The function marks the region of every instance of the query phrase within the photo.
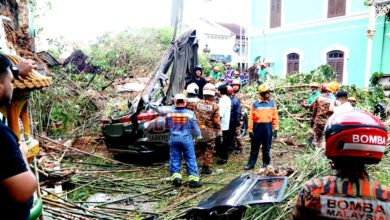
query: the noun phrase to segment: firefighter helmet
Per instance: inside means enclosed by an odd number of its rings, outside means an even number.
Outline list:
[[[338,82],[334,81],[328,84],[326,89],[334,94],[336,94],[336,93],[340,88],[340,86]]]
[[[260,93],[269,92],[270,92],[270,88],[266,85],[260,85],[258,88],[258,90]]]
[[[237,85],[241,86],[241,84],[239,80],[238,79],[234,79],[231,84],[231,86]]]
[[[186,91],[187,91],[188,94],[193,94],[197,95],[199,91],[199,86],[195,83],[190,83],[187,87]]]
[[[187,102],[187,100],[184,94],[180,93],[178,95],[177,93],[174,97],[174,105],[177,107],[185,107]]]
[[[204,86],[203,91],[203,95],[215,96],[216,90],[214,85],[210,83],[208,83]]]
[[[352,112],[335,114],[329,119],[325,128],[326,146],[325,154],[328,158],[332,159],[353,157],[354,158],[359,158],[363,163],[368,164],[378,163],[382,158],[387,145],[387,131],[385,125],[380,120],[380,119],[366,112],[354,111]]]

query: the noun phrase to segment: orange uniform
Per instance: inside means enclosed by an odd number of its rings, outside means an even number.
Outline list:
[[[273,100],[271,100],[265,101],[263,98],[259,98],[261,99],[255,101],[251,106],[250,108],[249,119],[248,132],[253,132],[253,127],[255,123],[270,123],[272,124],[272,128],[273,130],[277,130],[279,129],[279,125],[278,114],[276,106]]]
[[[359,179],[355,182],[348,181],[350,179],[333,176],[328,176],[322,178],[308,181],[298,195],[296,206],[293,215],[293,219],[378,219],[390,219],[390,188],[382,186],[377,182],[363,179]]]

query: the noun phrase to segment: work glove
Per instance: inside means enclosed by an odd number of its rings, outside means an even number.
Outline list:
[[[252,140],[254,137],[254,136],[253,132],[249,132],[249,136]]]
[[[273,138],[277,138],[277,132],[279,131],[275,130],[272,132],[272,134]]]

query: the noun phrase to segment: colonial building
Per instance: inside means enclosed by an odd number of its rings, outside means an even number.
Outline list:
[[[376,4],[370,1],[356,0],[273,0],[251,0],[251,20],[249,30],[249,55],[252,63],[259,56],[267,59],[274,74],[283,76],[296,72],[307,72],[322,64],[330,64],[337,73],[337,80],[344,84],[355,84],[359,86],[367,86],[370,75],[374,72],[390,73],[390,28],[389,21],[382,15],[389,11],[385,6],[390,1],[378,0]]]

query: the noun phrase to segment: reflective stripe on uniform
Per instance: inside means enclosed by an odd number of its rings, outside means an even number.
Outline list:
[[[343,149],[348,150],[361,150],[365,151],[382,152],[382,154],[385,150],[385,147],[382,145],[375,145],[367,144],[349,143],[345,143]]]
[[[182,179],[182,175],[179,173],[175,173],[171,175],[171,180],[178,179],[176,178]]]
[[[190,175],[188,178],[189,181],[194,181],[198,182],[200,180],[198,176]]]

